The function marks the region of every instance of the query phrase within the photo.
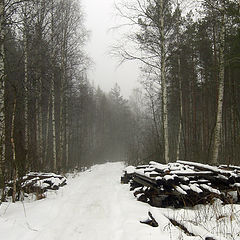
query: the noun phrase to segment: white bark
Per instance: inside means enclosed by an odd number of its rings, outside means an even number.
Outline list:
[[[178,53],[178,59],[177,57],[178,65],[178,72],[179,90],[179,98],[180,108],[179,115],[180,113],[179,120],[179,128],[178,132],[177,145],[176,160],[179,160],[180,158],[180,151],[181,143],[182,125],[183,108],[182,105],[182,91],[181,66],[180,53]],[[179,50],[177,51],[180,51],[180,9],[178,1],[177,2],[177,9],[178,13],[177,26],[177,42]]]
[[[28,53],[27,34],[27,19],[26,21],[27,15],[26,11],[27,7],[27,3],[26,1],[24,8],[24,16],[24,35],[23,33],[24,40],[23,38],[24,44],[24,147],[26,151],[26,162],[28,162]]]
[[[38,105],[39,103],[38,110],[38,125],[39,123],[38,130],[38,155],[41,168],[43,165],[43,142],[42,123],[43,125],[42,116],[42,102],[41,104],[42,96],[42,79],[40,75],[39,86]],[[40,74],[41,76],[41,73]]]
[[[64,159],[63,160],[64,152],[64,142],[66,142],[69,140],[65,139],[66,135],[66,129],[64,129],[64,120],[64,110],[67,115],[67,105],[66,101],[67,101],[66,91],[65,89],[67,85],[66,70],[67,56],[66,58],[67,44],[67,37],[68,25],[64,20],[62,23],[62,37],[61,56],[61,81],[60,100],[60,139],[59,158],[59,164],[60,168],[62,167]],[[65,17],[67,17],[68,12],[66,9],[65,15],[66,13]],[[66,157],[67,153],[65,156]]]
[[[63,123],[63,104],[64,106],[63,97],[63,87],[61,87],[60,94],[60,109],[59,126],[60,130],[59,128],[59,158],[58,165],[61,169],[63,161],[63,156],[64,140]]]
[[[15,203],[16,193],[16,188],[18,175],[18,171],[16,159],[16,153],[14,137],[15,120],[16,106],[16,97],[14,100],[13,113],[12,113],[11,130],[11,139],[12,155],[12,159],[14,168],[14,172],[13,189],[12,198],[12,202]]]
[[[50,87],[50,92],[48,101],[47,114],[46,125],[45,140],[44,158],[44,163],[48,162],[47,161],[48,147],[48,145],[49,132],[49,128],[50,112],[51,96],[51,93],[52,89]]]
[[[179,96],[180,106],[180,110],[179,127],[177,143],[177,147],[176,160],[179,160],[180,158],[180,152],[181,142],[182,126],[182,118],[183,114],[182,101],[182,86],[180,74],[180,56],[178,56],[178,68],[179,84]]]
[[[52,74],[51,79],[51,96],[52,104],[51,108],[52,112],[52,136],[53,154],[53,169],[55,173],[57,170],[57,152],[56,145],[57,147],[56,140],[56,128],[55,109],[55,87],[54,78],[54,74]],[[51,8],[51,27],[52,35],[51,37],[52,47],[51,58],[53,62],[54,56],[54,1],[52,0],[51,3],[52,7]],[[53,68],[53,63],[52,66]]]
[[[35,106],[36,112],[36,130],[37,148],[37,156],[41,167],[43,163],[43,143],[42,126],[42,115],[41,98],[41,77],[40,80],[39,85],[40,85],[37,89],[38,94],[36,98],[36,108]]]
[[[219,65],[219,76],[218,95],[217,114],[216,123],[214,131],[213,149],[212,160],[212,164],[218,164],[219,153],[221,141],[221,137],[222,119],[223,106],[224,90],[224,67],[225,63],[224,58],[225,38],[225,13],[223,13],[221,25],[220,40],[220,46]]]
[[[53,169],[56,173],[57,169],[57,165],[56,152],[56,130],[55,113],[55,95],[54,82],[54,78],[52,75],[52,83],[51,90],[52,106],[52,130],[53,146]]]
[[[66,166],[65,166],[67,169],[69,162],[69,136],[70,138],[69,134],[70,130],[69,132],[69,121],[68,106],[68,100],[66,96],[66,127],[65,125],[66,129],[66,158],[65,163],[66,161]]]
[[[5,6],[5,2],[4,0],[0,0],[0,186],[1,188],[4,184],[4,177],[3,168],[5,161],[5,114],[4,110],[5,106],[5,53],[4,46],[5,30],[4,23],[5,9],[4,11]]]
[[[166,73],[166,52],[165,45],[164,26],[164,17],[163,4],[163,0],[160,0],[160,23],[161,47],[161,81],[163,97],[162,96],[163,111],[162,118],[163,116],[163,121],[164,141],[164,148],[165,162],[168,163],[169,161],[169,149],[168,130],[168,99],[167,92]]]
[[[35,105],[35,116],[36,114],[35,123],[36,139],[36,156],[38,159],[39,155],[39,117],[38,113],[39,109],[38,111],[39,107],[39,100],[37,95]]]

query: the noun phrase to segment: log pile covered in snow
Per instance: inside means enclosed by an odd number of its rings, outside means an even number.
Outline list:
[[[218,167],[194,162],[182,161],[178,160],[176,163],[162,164],[152,161],[147,165],[142,165],[135,167],[129,166],[124,170],[124,174],[121,179],[122,184],[130,182],[131,189],[139,201],[147,202],[153,206],[160,207],[167,207],[171,206],[176,207],[193,206],[197,204],[202,204],[211,203],[214,198],[220,199],[225,203],[229,203],[239,200],[240,180],[240,167],[223,165]]]
[[[31,172],[27,174],[21,179],[18,179],[16,185],[17,189],[17,193],[21,191],[28,194],[31,193],[41,194],[47,191],[48,190],[57,190],[61,187],[67,184],[67,181],[65,177],[52,173]],[[10,181],[7,185],[7,195],[11,197],[13,190],[13,181]]]

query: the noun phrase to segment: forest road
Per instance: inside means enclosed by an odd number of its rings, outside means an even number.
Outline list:
[[[67,185],[56,192],[48,193],[47,198],[37,201],[32,201],[23,203],[19,202],[15,204],[5,203],[0,206],[0,233],[1,239],[8,240],[15,240],[19,239],[24,240],[111,240],[144,239],[145,237],[141,235],[142,224],[139,223],[139,219],[135,216],[146,215],[146,210],[136,203],[133,195],[129,190],[129,185],[120,185],[120,177],[124,167],[123,163],[105,163],[107,164],[97,165],[93,167],[85,172],[78,174],[75,177],[69,176]],[[128,235],[131,231],[135,231],[135,236]]]

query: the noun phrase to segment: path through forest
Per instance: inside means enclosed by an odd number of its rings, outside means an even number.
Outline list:
[[[123,167],[123,163],[109,163],[101,165],[96,165],[90,170],[68,178],[68,184],[57,192],[48,193],[47,198],[39,201],[31,201],[23,203],[19,202],[15,204],[5,203],[0,206],[0,233],[1,239],[13,240],[17,239],[26,240],[88,240],[128,240],[153,239],[155,233],[159,240],[159,228],[157,231],[150,227],[139,223],[141,217],[146,216],[149,206],[143,203],[137,202],[129,190],[129,185],[120,185],[120,178]],[[160,235],[163,239],[168,239],[168,234],[164,235]]]
[[[169,208],[155,208],[145,203],[137,201],[132,192],[129,191],[129,185],[124,185],[120,184],[120,177],[124,167],[123,163],[108,163],[100,165],[96,165],[84,172],[76,174],[72,174],[68,176],[68,184],[58,191],[48,192],[47,198],[38,201],[30,200],[13,204],[11,203],[3,203],[0,207],[0,238],[6,240],[111,240],[171,240],[169,239],[196,240],[204,239],[208,236],[213,236],[217,240],[230,239],[238,233],[239,225],[231,220],[231,224],[228,224],[228,219],[233,219],[226,217],[226,221],[217,222],[218,217],[215,213],[217,208],[223,216],[228,216],[230,208],[236,207],[236,212],[240,211],[238,206],[213,206],[200,206],[195,209],[182,209],[176,210]],[[187,225],[190,230],[197,233],[195,237],[184,234],[181,229],[172,225],[169,220],[169,218],[175,219]],[[146,219],[148,215],[148,211],[151,211],[159,224],[159,227],[154,228],[145,224],[141,224],[140,221]],[[229,238],[221,237],[216,237],[221,228],[222,236],[230,236]],[[199,226],[192,224],[194,220]],[[213,230],[216,235],[209,234]],[[205,218],[205,222],[201,221]],[[204,213],[208,211],[207,215]]]

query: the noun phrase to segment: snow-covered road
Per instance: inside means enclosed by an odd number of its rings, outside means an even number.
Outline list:
[[[202,227],[197,229],[201,237],[194,237],[185,235],[180,229],[173,226],[165,216],[170,216],[174,219],[179,219],[186,223],[185,219],[188,219],[187,223],[196,228],[196,226],[192,224],[193,220],[202,224],[202,219],[206,219],[209,214],[209,221],[206,222],[206,226],[210,226],[210,230],[217,228],[212,216],[210,211],[202,216],[201,214],[205,207],[198,210],[185,210],[161,209],[152,207],[147,204],[136,201],[136,199],[129,190],[129,185],[120,185],[120,177],[124,167],[123,163],[107,163],[102,165],[96,165],[86,172],[80,173],[75,176],[71,175],[68,178],[68,184],[58,191],[49,192],[47,198],[37,201],[32,201],[18,202],[14,204],[10,203],[3,203],[0,207],[0,239],[7,240],[110,240],[173,240],[177,239],[188,240],[198,240],[203,239],[207,236],[206,229]],[[147,217],[148,211],[150,211],[159,223],[159,227],[155,228],[140,223],[140,220]],[[236,235],[237,230],[228,230],[224,223],[224,227],[226,235],[232,232],[232,236]],[[219,209],[222,217],[223,208],[220,205]],[[229,212],[227,205],[224,212]],[[213,208],[212,212],[216,212],[216,208]],[[226,239],[217,237],[214,239]]]
[[[69,177],[67,185],[55,193],[49,193],[46,199],[36,201],[32,201],[23,203],[19,202],[15,204],[5,203],[0,206],[0,238],[6,240],[14,240],[18,239],[25,240],[120,240],[142,240],[155,239],[153,235],[160,236],[164,239],[169,239],[168,234],[160,235],[160,229],[154,229],[146,225],[140,224],[139,221],[143,216],[147,216],[149,205],[138,202],[129,191],[129,185],[120,185],[120,178],[123,167],[123,163],[108,163],[106,164],[94,166],[91,170],[81,173],[75,177]]]

